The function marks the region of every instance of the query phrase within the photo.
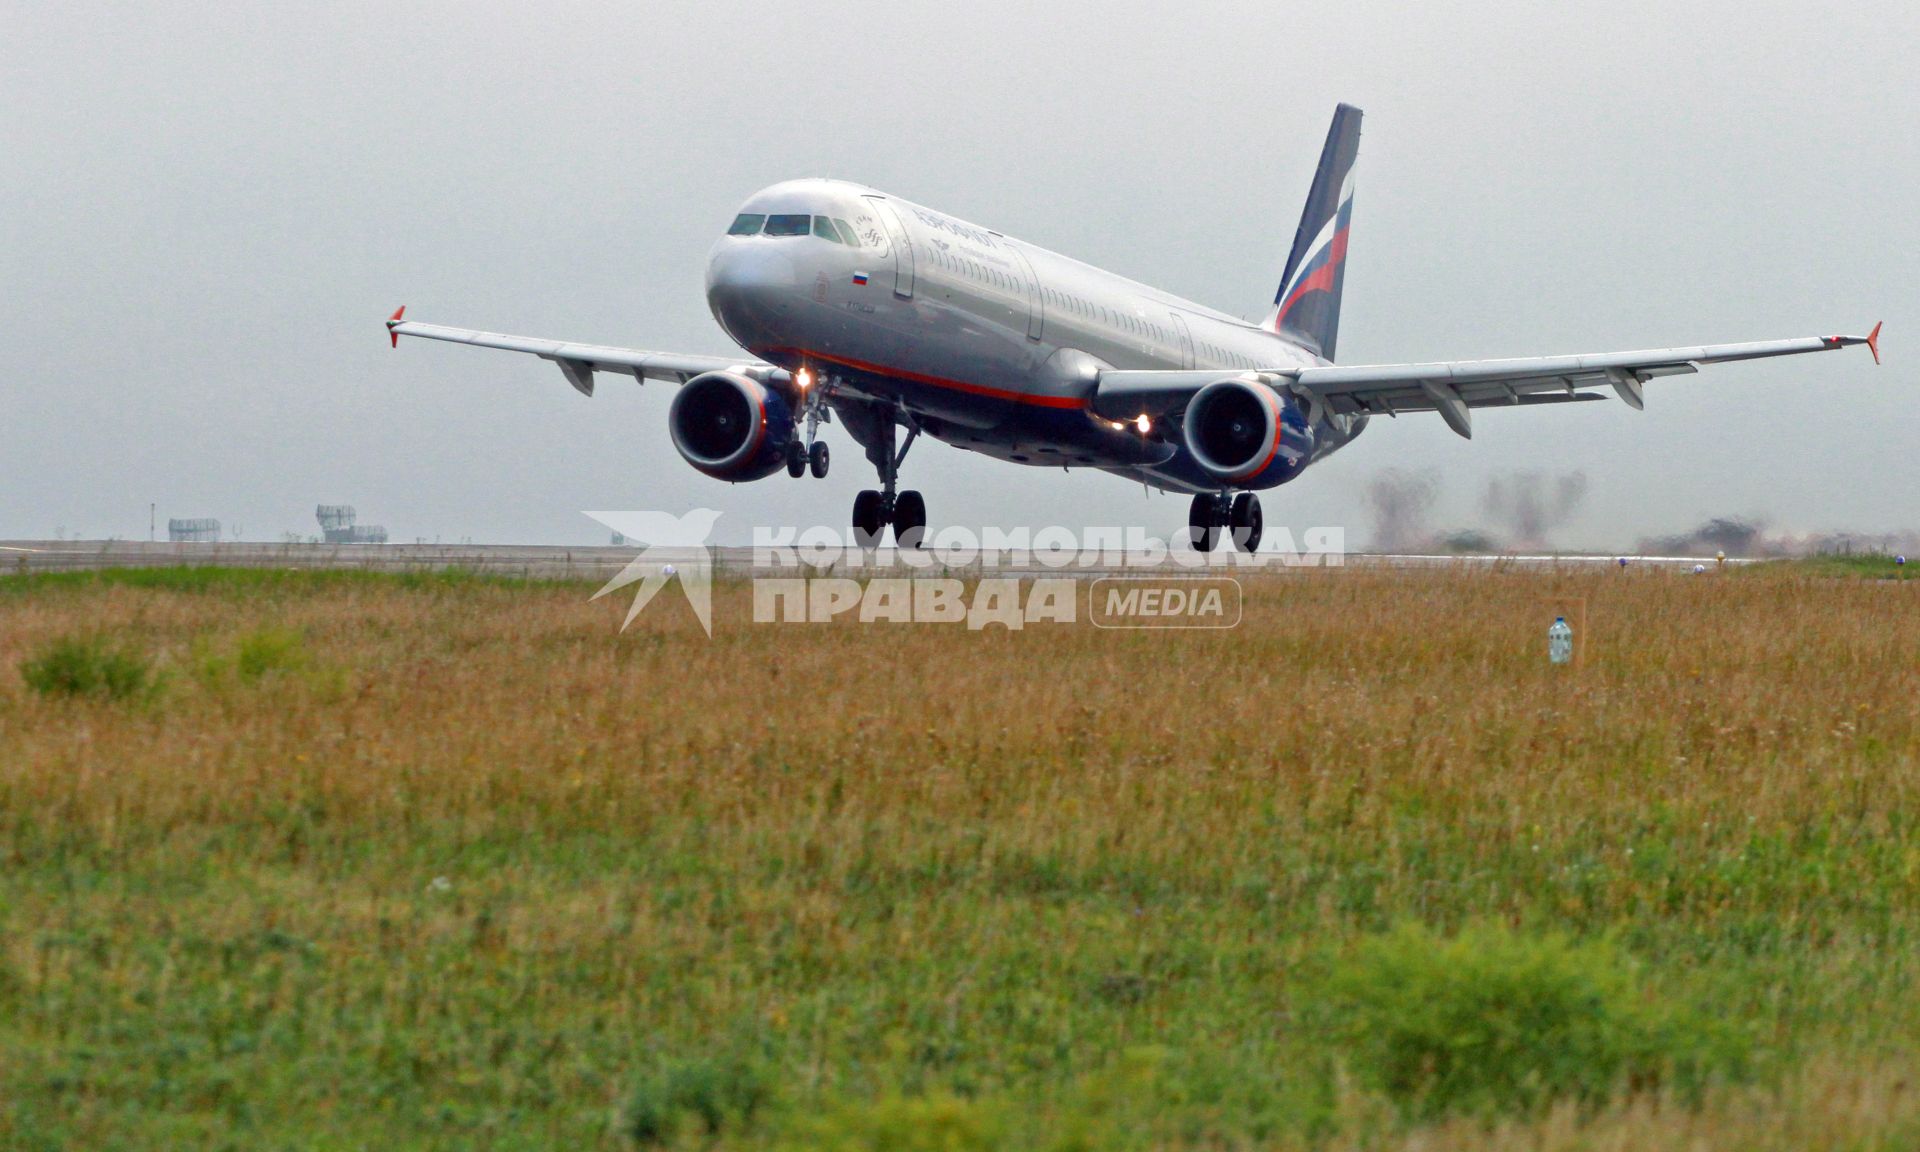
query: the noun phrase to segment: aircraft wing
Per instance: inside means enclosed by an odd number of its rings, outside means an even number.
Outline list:
[[[386,323],[395,348],[401,335],[459,343],[479,347],[529,353],[557,363],[569,383],[584,395],[592,396],[596,370],[631,375],[640,382],[650,379],[681,383],[710,370],[737,370],[761,380],[786,376],[785,370],[750,358],[727,358],[582,344],[456,328],[404,320],[404,305]]]
[[[1644,407],[1642,386],[1649,378],[1695,372],[1703,365],[1832,350],[1859,344],[1867,345],[1878,363],[1878,323],[1868,336],[1834,336],[1612,353],[1495,360],[1374,365],[1312,367],[1290,372],[1250,372],[1297,396],[1309,407],[1340,415],[1438,411],[1453,430],[1470,437],[1469,408],[1603,400],[1604,393],[1582,390],[1607,386],[1634,408]],[[1095,413],[1111,419],[1129,419],[1140,411],[1164,415],[1178,409],[1201,386],[1234,373],[1186,370],[1175,372],[1112,371],[1100,373],[1094,401]]]

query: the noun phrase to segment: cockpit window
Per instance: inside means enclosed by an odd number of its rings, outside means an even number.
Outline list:
[[[741,213],[737,217],[728,231],[728,235],[741,236],[758,234],[761,230],[766,218],[765,214],[747,213]]]
[[[843,219],[833,218],[845,243],[856,248],[862,246],[860,238],[851,225]]]
[[[765,234],[769,236],[804,236],[809,233],[811,225],[811,216],[803,214],[773,214],[766,219]]]
[[[812,226],[813,235],[830,241],[834,243],[844,243],[832,220],[824,216],[814,216]]]

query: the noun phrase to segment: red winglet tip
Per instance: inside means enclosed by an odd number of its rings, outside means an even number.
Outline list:
[[[406,308],[403,304],[393,313],[387,322],[392,347],[397,349],[398,335],[394,328],[402,319]]]
[[[1881,363],[1879,344],[1879,336],[1884,322],[1877,322],[1866,340],[1867,344],[1877,366]]]

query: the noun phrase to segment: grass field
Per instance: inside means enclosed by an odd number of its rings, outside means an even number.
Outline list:
[[[750,626],[744,586],[719,587],[710,641],[676,597],[617,633],[625,603],[586,601],[592,586],[469,579],[179,570],[0,579],[0,1146],[8,1148],[1527,1148],[1913,1148],[1920,1132],[1920,586],[1769,567],[1732,574],[1345,571],[1253,581],[1236,631],[1122,633],[1055,624],[1015,633],[904,625]],[[1548,666],[1546,624],[1584,607],[1581,667]]]

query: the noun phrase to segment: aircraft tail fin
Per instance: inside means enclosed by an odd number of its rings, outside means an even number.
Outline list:
[[[1362,110],[1340,103],[1335,112],[1274,305],[1263,326],[1332,360],[1335,352],[1353,195],[1352,175],[1360,136]]]

